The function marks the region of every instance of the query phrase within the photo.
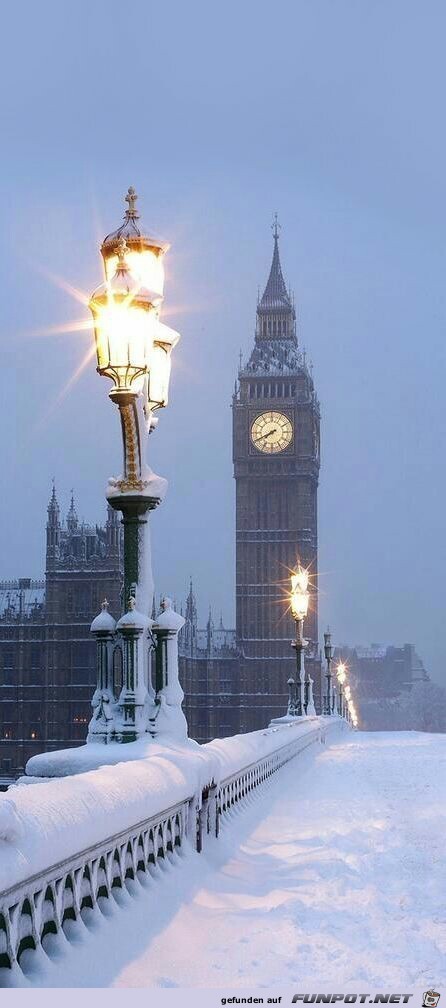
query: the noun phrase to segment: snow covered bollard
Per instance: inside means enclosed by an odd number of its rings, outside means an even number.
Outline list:
[[[122,639],[123,661],[123,686],[115,708],[115,740],[121,742],[132,742],[144,735],[147,729],[147,720],[150,701],[146,683],[146,650],[144,635],[151,623],[150,619],[136,609],[135,599],[130,597],[128,611],[121,617],[116,626],[116,630]]]
[[[309,675],[308,686],[308,699],[306,712],[307,716],[316,716],[316,712],[314,703],[313,686],[313,679]]]
[[[152,627],[152,632],[156,639],[155,662],[155,702],[158,709],[151,719],[149,730],[154,736],[168,735],[182,741],[188,737],[188,729],[186,719],[182,707],[184,695],[179,679],[178,646],[178,634],[185,622],[184,618],[173,609],[171,598],[165,597],[161,603],[161,611]]]
[[[88,731],[87,742],[107,743],[111,740],[114,728],[114,720],[113,707],[114,701],[112,675],[112,656],[116,624],[114,619],[108,611],[108,601],[104,600],[101,611],[91,624],[90,631],[96,638],[97,656],[97,679],[96,688],[91,701],[93,712]]]

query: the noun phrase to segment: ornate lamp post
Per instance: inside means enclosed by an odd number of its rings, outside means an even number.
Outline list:
[[[296,651],[296,678],[297,694],[295,712],[297,716],[303,715],[305,708],[305,681],[304,652],[307,642],[303,637],[303,623],[308,611],[309,599],[308,585],[309,577],[308,572],[299,563],[297,571],[291,577],[291,594],[290,601],[292,614],[296,623],[296,637],[292,644]]]
[[[327,663],[327,671],[326,675],[327,683],[326,706],[325,713],[331,716],[332,710],[331,683],[331,663],[333,656],[333,647],[331,641],[331,633],[329,627],[324,634],[324,652]]]
[[[107,739],[101,730],[95,707],[88,737],[97,740],[132,741],[147,732],[154,734],[161,700],[152,686],[149,670],[149,653],[153,645],[151,613],[153,598],[153,584],[148,516],[164,499],[168,481],[153,472],[146,463],[145,456],[148,435],[155,425],[152,411],[167,405],[171,353],[180,336],[160,321],[164,282],[163,256],[168,247],[139,227],[135,190],[129,189],[126,198],[128,205],[122,226],[106,237],[101,247],[106,280],[91,296],[90,306],[93,317],[98,373],[113,381],[109,396],[119,409],[123,443],[123,474],[109,481],[106,496],[111,507],[121,512],[124,529],[124,613],[115,628],[119,636],[123,665],[123,688],[113,707],[113,726],[107,716]],[[111,626],[103,616],[99,626],[93,623],[92,630],[101,642],[102,662],[111,657]],[[159,623],[160,637],[165,637],[166,612],[170,612],[168,637],[178,630],[172,609],[168,607]],[[109,691],[111,676],[109,670],[100,674]],[[175,702],[182,703],[177,689]],[[100,700],[103,718],[105,701]]]

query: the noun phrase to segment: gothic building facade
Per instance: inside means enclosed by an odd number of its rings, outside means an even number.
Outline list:
[[[96,649],[90,633],[90,624],[104,598],[108,599],[111,613],[118,619],[121,609],[122,562],[121,531],[117,514],[109,507],[105,527],[92,527],[78,520],[73,498],[65,521],[61,519],[54,487],[48,509],[46,536],[46,571],[44,580],[36,581],[24,578],[17,581],[0,582],[0,779],[15,776],[22,771],[28,758],[36,753],[79,744],[85,741],[87,726],[91,716],[91,697],[96,681]]]
[[[238,656],[236,648],[235,630],[224,629],[222,617],[216,626],[210,609],[205,629],[199,629],[196,602],[191,580],[184,613],[186,621],[180,636],[180,677],[185,694],[184,705],[190,736],[202,743],[216,737],[223,737],[235,734],[239,731],[239,697]]]

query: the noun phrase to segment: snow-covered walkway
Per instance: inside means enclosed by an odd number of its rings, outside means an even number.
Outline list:
[[[34,986],[221,987],[296,985],[302,990],[340,985],[365,990],[441,985],[446,983],[445,835],[446,831],[446,736],[411,733],[347,734],[330,746],[314,749],[287,765],[225,825],[223,836],[200,855],[188,850],[143,885],[135,882],[136,896],[120,895],[121,907],[105,905],[105,916],[91,915],[85,927],[73,926],[71,945],[57,938],[51,960],[42,953],[29,955],[31,971],[23,982]]]

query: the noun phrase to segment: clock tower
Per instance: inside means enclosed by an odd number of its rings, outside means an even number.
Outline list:
[[[274,240],[272,264],[263,296],[258,303],[254,346],[246,364],[240,368],[233,400],[233,456],[236,485],[236,641],[240,659],[240,731],[249,731],[266,726],[270,718],[286,713],[287,678],[295,673],[295,656],[290,644],[295,634],[294,621],[288,609],[290,575],[299,561],[309,569],[312,588],[309,613],[304,626],[304,635],[308,642],[305,658],[306,669],[313,679],[316,709],[320,711],[321,671],[318,653],[317,600],[317,495],[319,468],[320,413],[311,372],[298,342],[294,304],[284,282],[279,255],[279,229],[276,217],[273,230]]]

